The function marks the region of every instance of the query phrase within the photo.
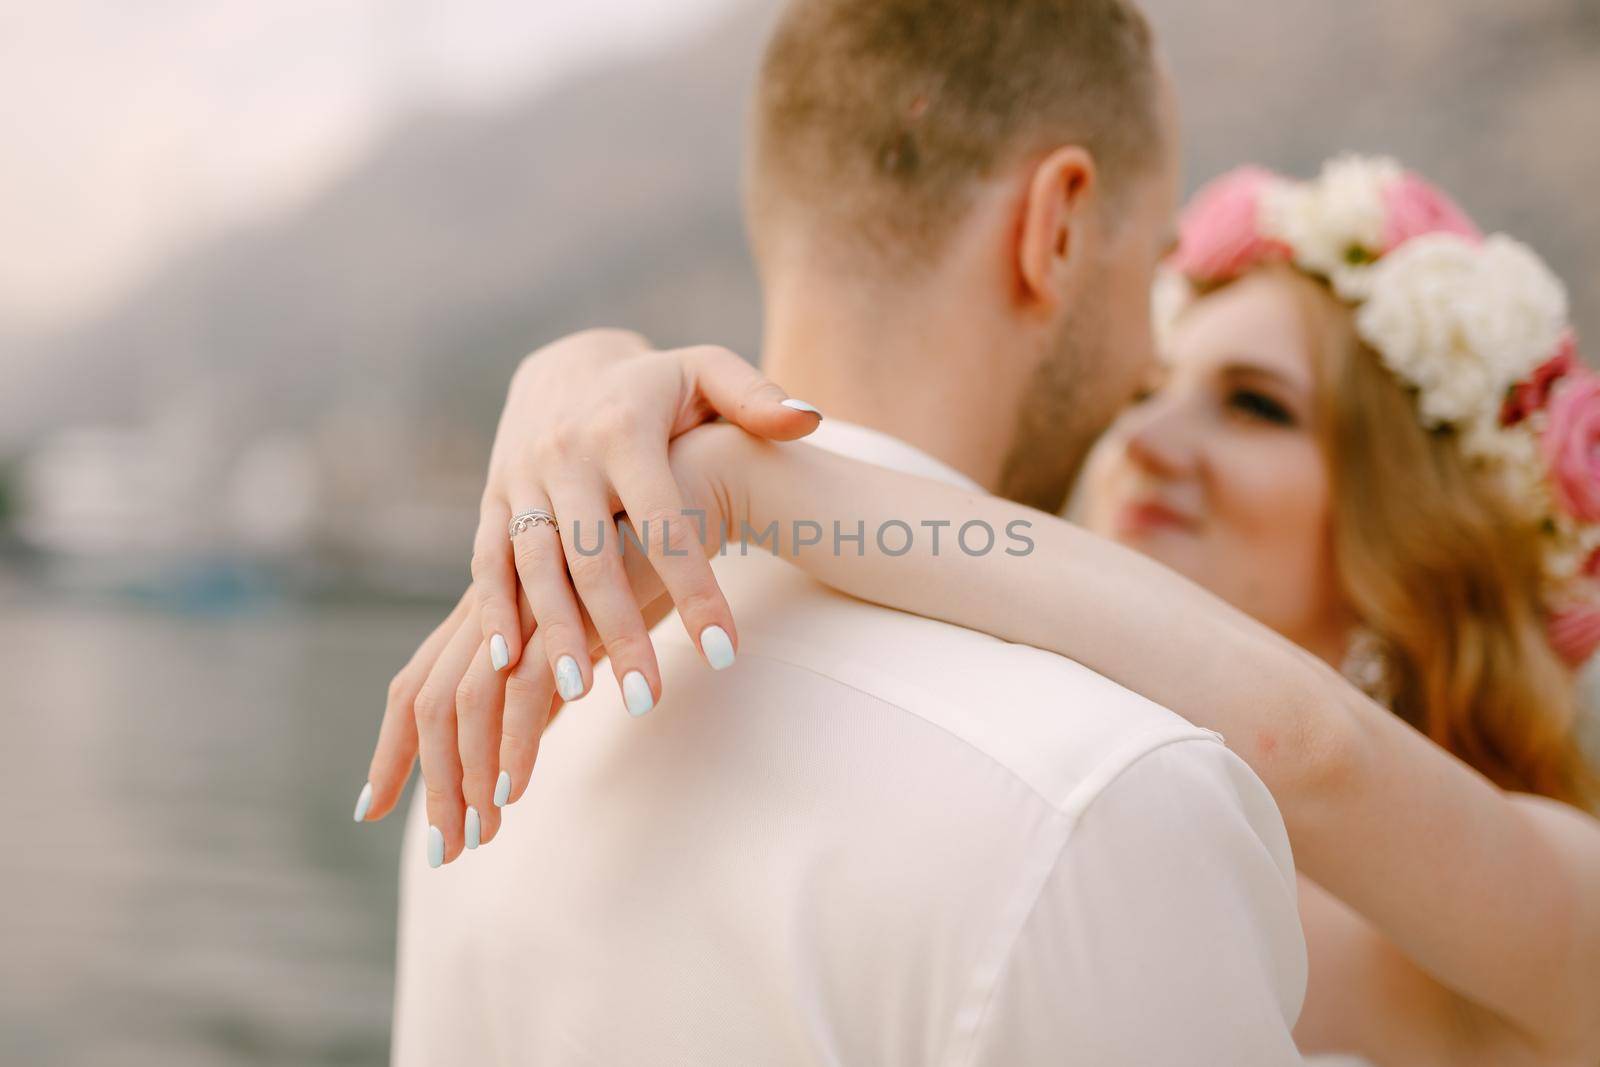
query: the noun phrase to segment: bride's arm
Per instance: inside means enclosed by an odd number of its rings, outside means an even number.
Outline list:
[[[1505,1022],[1547,1055],[1594,1057],[1600,1038],[1600,824],[1566,806],[1509,796],[1359,692],[1327,665],[1181,576],[1134,552],[1051,516],[1004,501],[872,467],[801,445],[772,446],[723,427],[683,444],[692,451],[706,441],[732,534],[779,523],[782,553],[817,579],[857,597],[1063,654],[1223,735],[1269,787],[1282,811],[1300,869],[1364,915],[1434,979]],[[795,548],[793,522],[866,527],[865,554],[834,552],[831,535],[812,548]],[[875,546],[875,530],[901,522],[914,533],[908,552],[890,557]],[[964,550],[955,534],[972,521],[995,531],[994,549],[974,557],[988,537],[974,526]],[[897,553],[905,540],[904,527],[890,526],[886,544]]]

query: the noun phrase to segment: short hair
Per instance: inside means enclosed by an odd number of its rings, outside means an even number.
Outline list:
[[[757,215],[797,207],[810,224],[826,226],[894,261],[931,258],[964,213],[976,182],[999,168],[1062,144],[1080,144],[1092,154],[1112,200],[1164,150],[1152,34],[1143,16],[1128,0],[792,0],[779,21],[761,66],[754,105],[751,204]]]

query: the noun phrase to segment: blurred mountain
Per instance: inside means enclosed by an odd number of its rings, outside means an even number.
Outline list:
[[[125,584],[154,571],[157,585],[183,584],[198,560],[278,552],[339,581],[441,590],[459,586],[487,453],[507,380],[521,355],[564,332],[594,324],[631,326],[664,343],[715,340],[752,353],[759,330],[758,295],[740,227],[739,168],[743,106],[771,8],[757,4],[681,49],[595,72],[566,86],[488,111],[415,113],[358,167],[294,211],[225,233],[175,260],[102,318],[60,336],[27,341],[0,399],[0,456],[19,447],[35,454],[18,489],[25,540],[69,553],[74,576],[92,570],[97,584]],[[125,569],[107,577],[99,562],[121,554],[96,531],[146,532]]]
[[[690,48],[594,73],[563,88],[487,112],[432,112],[411,116],[368,160],[301,208],[242,231],[227,232],[171,263],[102,319],[42,343],[44,357],[21,360],[39,369],[38,381],[4,391],[0,419],[13,439],[65,421],[126,418],[160,410],[175,393],[212,389],[241,437],[268,426],[301,425],[327,404],[374,399],[487,440],[505,379],[521,354],[568,329],[602,322],[635,326],[665,340],[714,339],[750,348],[757,333],[757,297],[739,225],[738,166],[744,97],[765,27],[764,7],[745,12]]]

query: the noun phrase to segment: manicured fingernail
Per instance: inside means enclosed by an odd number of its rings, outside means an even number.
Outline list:
[[[577,661],[571,655],[563,655],[558,660],[555,673],[558,693],[564,701],[573,701],[584,695],[582,676]]]
[[[642,716],[653,708],[653,697],[649,686],[644,676],[639,671],[629,671],[623,678],[622,689],[627,710],[634,716]]]
[[[507,643],[503,636],[497,633],[491,637],[489,646],[492,665],[496,671],[502,670],[509,664],[509,651]]]
[[[354,810],[354,821],[358,823],[363,822],[371,804],[373,790],[371,783],[366,782],[360,792]]]
[[[504,807],[508,801],[511,785],[511,780],[508,772],[502,770],[498,776],[493,798],[494,804],[498,807]]]
[[[481,838],[481,819],[476,807],[468,806],[466,810],[465,823],[465,841],[467,849],[475,849],[479,846]]]
[[[715,670],[720,671],[732,666],[735,660],[735,653],[729,636],[720,626],[712,625],[705,628],[700,635],[701,648],[709,665]]]
[[[806,402],[797,399],[789,398],[781,402],[784,407],[794,410],[815,415],[820,419],[823,414],[814,406]]]
[[[445,845],[442,833],[438,827],[430,825],[428,829],[427,846],[427,857],[430,868],[438,868],[443,864]]]

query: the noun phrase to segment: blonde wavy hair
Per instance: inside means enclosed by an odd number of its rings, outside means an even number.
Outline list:
[[[1417,418],[1415,398],[1357,333],[1352,312],[1323,282],[1290,267],[1263,267],[1289,280],[1307,323],[1316,378],[1323,451],[1331,477],[1334,554],[1338,578],[1347,603],[1378,639],[1386,692],[1393,712],[1505,789],[1538,794],[1593,810],[1597,800],[1597,779],[1578,738],[1580,710],[1575,676],[1547,640],[1541,593],[1541,535],[1461,451],[1450,429],[1426,429]]]

